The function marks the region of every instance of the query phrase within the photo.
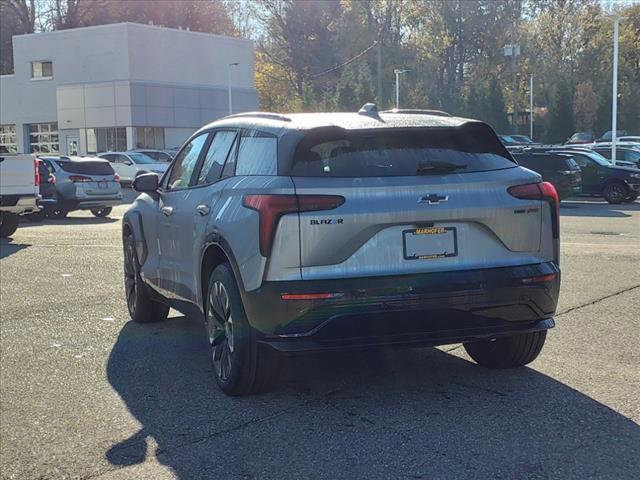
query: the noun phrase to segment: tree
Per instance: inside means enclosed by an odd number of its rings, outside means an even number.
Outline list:
[[[597,114],[598,106],[598,98],[592,86],[591,82],[584,82],[577,85],[575,93],[574,106],[574,111],[575,125],[577,130],[590,132],[593,131]]]
[[[568,80],[563,80],[558,84],[555,96],[550,108],[549,130],[548,135],[553,142],[561,142],[570,136],[574,131],[573,102],[573,98],[570,86]]]

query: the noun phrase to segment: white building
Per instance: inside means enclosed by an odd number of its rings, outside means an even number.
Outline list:
[[[0,153],[9,151],[74,154],[88,154],[110,150],[124,150],[137,147],[164,148],[178,147],[197,127],[228,114],[229,104],[227,87],[231,79],[233,112],[258,110],[258,98],[254,83],[254,52],[252,42],[248,40],[133,23],[116,24],[13,36],[14,74],[0,76]]]

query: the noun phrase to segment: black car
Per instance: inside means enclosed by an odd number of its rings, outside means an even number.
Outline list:
[[[557,153],[570,154],[582,170],[582,194],[603,196],[608,203],[616,204],[634,202],[640,194],[640,170],[632,167],[614,166],[605,158],[595,151],[583,149],[567,149],[553,151]]]
[[[552,183],[555,187],[561,200],[581,193],[582,176],[580,168],[571,155],[545,152],[520,151],[522,152],[512,152],[512,154],[519,164],[540,174],[543,180]]]
[[[620,161],[624,162],[628,162],[640,168],[640,151],[634,148],[617,145],[616,148],[616,162]],[[601,146],[597,145],[592,149],[604,157],[610,160],[612,157],[612,146]]]

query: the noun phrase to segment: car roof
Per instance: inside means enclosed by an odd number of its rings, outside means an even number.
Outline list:
[[[384,112],[355,113],[351,112],[325,113],[306,113],[278,114],[263,112],[251,112],[228,116],[208,124],[201,128],[199,132],[214,128],[229,127],[258,129],[279,136],[290,130],[308,130],[321,127],[336,127],[348,130],[361,130],[391,128],[440,127],[457,127],[468,122],[477,122],[474,120],[451,116],[439,113],[421,113],[420,111],[403,113],[388,111]]]

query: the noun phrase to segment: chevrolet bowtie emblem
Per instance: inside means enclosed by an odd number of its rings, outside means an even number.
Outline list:
[[[448,201],[448,196],[446,195],[431,194],[423,196],[419,199],[418,203],[438,204],[442,202]]]

